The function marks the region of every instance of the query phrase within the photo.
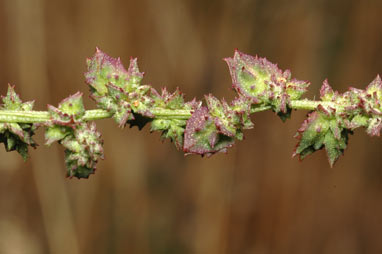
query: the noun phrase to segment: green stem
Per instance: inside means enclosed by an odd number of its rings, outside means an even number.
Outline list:
[[[0,110],[0,122],[7,123],[43,123],[47,122],[51,119],[49,111],[20,111],[4,110]],[[101,119],[108,118],[112,117],[112,114],[104,110],[95,109],[97,110],[90,110],[86,111],[83,118],[85,121],[89,121]]]
[[[43,123],[47,122],[51,119],[49,111],[22,111],[4,110],[0,110],[0,123]],[[152,111],[156,118],[169,119],[180,119],[187,120],[191,115],[191,111],[187,110],[172,110],[168,109],[154,108]],[[83,118],[84,121],[90,121],[108,118],[111,118],[113,114],[105,110],[99,109],[95,109],[93,110],[87,110],[84,115]]]
[[[44,123],[50,121],[50,113],[47,111],[20,111],[4,110],[0,110],[0,123]],[[320,104],[324,106],[329,106],[336,109],[338,111],[343,111],[344,106],[331,102],[312,101],[304,99],[306,100],[295,100],[290,102],[289,105],[292,109],[315,110]],[[180,119],[185,120],[189,119],[192,113],[190,110],[176,110],[157,108],[153,108],[151,112],[155,115],[155,118],[170,119]],[[108,118],[112,118],[112,114],[105,110],[99,109],[92,110],[87,110],[83,118],[84,121],[90,121]],[[271,109],[270,106],[261,106],[253,108],[252,112],[258,112],[265,111]]]
[[[324,101],[326,102],[318,101],[312,101],[305,99],[303,100],[295,100],[290,102],[289,105],[292,109],[314,110],[319,106],[317,105],[327,106],[336,109],[337,112],[345,110],[344,109],[344,105],[340,105],[336,103],[332,102],[330,102]]]

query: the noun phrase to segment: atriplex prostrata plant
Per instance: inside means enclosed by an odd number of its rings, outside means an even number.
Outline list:
[[[33,102],[22,102],[13,87],[9,85],[7,95],[2,97],[3,103],[0,107],[0,142],[4,143],[7,151],[17,150],[25,160],[28,156],[28,146],[37,147],[32,137],[39,126],[45,126],[46,145],[49,145],[56,141],[65,147],[65,159],[68,177],[87,178],[95,171],[97,161],[103,158],[103,143],[93,121],[98,119],[113,118],[122,129],[127,125],[143,128],[146,123],[151,123],[151,131],[162,131],[162,138],[170,138],[178,149],[188,154],[211,155],[217,152],[225,151],[234,144],[235,139],[243,140],[243,130],[252,128],[253,124],[250,119],[250,114],[271,109],[284,121],[290,117],[292,109],[303,109],[311,111],[295,136],[298,140],[293,156],[297,156],[301,159],[318,150],[325,148],[331,167],[343,153],[348,143],[348,137],[356,127],[365,127],[368,134],[372,136],[379,136],[382,125],[382,81],[378,75],[365,90],[352,88],[342,94],[332,90],[326,79],[320,89],[320,101],[301,99],[310,83],[291,78],[290,70],[283,71],[264,58],[255,57],[236,51],[233,57],[225,59],[229,67],[237,97],[230,103],[216,98],[210,94],[205,96],[206,106],[194,99],[186,103],[183,95],[178,89],[173,93],[169,93],[164,87],[160,93],[149,85],[140,85],[144,74],[138,70],[137,59],[130,59],[130,67],[126,70],[119,59],[111,58],[97,48],[95,55],[87,61],[86,81],[90,88],[91,98],[96,102],[98,109],[85,111],[82,100],[82,93],[77,93],[65,99],[56,107],[48,105],[48,111],[33,111]]]

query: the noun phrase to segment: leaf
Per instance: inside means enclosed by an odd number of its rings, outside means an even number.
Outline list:
[[[103,141],[99,132],[97,132],[95,123],[93,122],[90,124],[84,122],[82,118],[85,113],[85,111],[82,99],[82,93],[79,92],[61,101],[57,108],[51,105],[48,105],[48,109],[51,115],[51,122],[47,123],[47,128],[45,134],[46,144],[50,145],[54,142],[59,142],[65,149],[65,159],[68,177],[87,178],[95,171],[98,160],[103,158]]]
[[[343,107],[343,110],[336,111],[333,107],[320,105],[321,107],[321,111],[327,114],[335,116],[342,121],[345,127],[350,130],[360,127],[365,127],[368,134],[372,136],[379,136],[382,128],[382,83],[381,79],[378,75],[368,86],[365,90],[351,88],[345,93],[341,94],[331,88],[326,79],[321,88],[320,93],[322,101],[335,103],[339,107]]]
[[[85,75],[87,83],[89,84],[92,95],[90,97],[97,102],[98,106],[112,113],[114,118],[120,127],[124,127],[127,123],[134,122],[135,114],[139,114],[144,117],[153,118],[153,115],[150,110],[153,106],[154,101],[151,97],[151,91],[150,86],[140,84],[144,75],[139,70],[136,58],[131,58],[128,70],[125,69],[120,59],[110,57],[97,48],[95,55],[91,59],[87,59],[88,71]]]
[[[75,125],[82,121],[82,118],[85,113],[85,111],[82,99],[82,93],[78,92],[77,93],[66,98],[60,102],[57,108],[51,105],[48,105],[48,110],[51,116],[53,124],[64,125]]]
[[[70,179],[72,177],[83,178],[88,178],[90,174],[94,174],[96,169],[96,165],[99,160],[104,158],[103,151],[103,141],[100,133],[96,131],[96,126],[94,122],[90,124],[84,123],[76,127],[74,131],[73,136],[68,136],[64,138],[60,143],[66,148],[65,153],[65,160],[67,168],[67,175]]]
[[[127,72],[119,58],[113,58],[109,56],[97,48],[95,54],[92,58],[87,60],[88,71],[85,75],[87,83],[95,90],[94,93],[95,96],[105,96],[108,92],[107,85],[110,84],[121,88],[124,90],[129,92],[135,89],[139,84],[143,77],[143,73],[139,72],[137,64],[137,59],[130,59],[130,66]]]
[[[81,123],[73,127],[66,127],[60,128],[60,126],[54,126],[49,128],[46,135],[49,138],[47,142],[49,144],[54,141],[58,141],[65,149],[65,161],[67,169],[67,177],[87,178],[95,172],[97,162],[104,157],[103,152],[103,141],[99,132],[97,132],[95,123],[94,122],[90,124]]]
[[[65,114],[78,116],[82,116],[85,112],[85,111],[82,98],[83,93],[78,92],[77,93],[66,98],[59,104],[58,109]]]
[[[184,97],[182,93],[180,91],[177,87],[174,93],[169,93],[166,88],[162,88],[161,93],[160,95],[155,89],[152,89],[152,99],[153,97],[155,107],[157,107],[176,110],[174,109],[183,109],[187,108],[185,104]]]
[[[22,102],[19,97],[16,93],[14,89],[14,86],[11,86],[9,83],[8,86],[7,95],[5,96],[1,96],[2,98],[3,104],[1,108],[3,109],[12,110],[22,110]]]
[[[320,97],[322,101],[336,101],[339,95],[337,91],[335,93],[332,88],[329,84],[327,79],[325,79],[322,86],[321,85],[320,93]]]
[[[225,100],[221,102],[215,97],[210,94],[204,97],[206,101],[209,113],[212,118],[213,119],[216,126],[220,131],[223,134],[230,137],[234,137],[236,134],[236,126],[240,124],[239,123],[235,123],[235,113],[229,106]]]
[[[177,149],[182,149],[183,147],[183,141],[184,129],[186,125],[186,120],[172,119],[162,119],[158,118],[160,119],[154,119],[151,124],[151,131],[162,131],[162,135],[160,136],[164,139],[169,137],[173,143],[174,142],[175,145]]]
[[[249,105],[237,105],[247,101],[234,100],[232,106],[228,105],[228,104],[224,99],[221,101],[216,98],[210,94],[210,95],[205,96],[209,113],[213,120],[217,129],[222,134],[229,137],[234,137],[240,140],[244,138],[242,130],[254,127],[251,121],[250,122],[249,113],[250,109]]]
[[[364,93],[359,95],[361,98],[361,105],[366,114],[369,115],[368,123],[367,128],[367,133],[371,136],[380,136],[380,132],[382,128],[382,82],[379,75],[369,84]]]
[[[184,134],[184,142],[183,151],[188,154],[211,155],[217,152],[225,152],[227,148],[232,147],[234,143],[234,138],[225,135],[220,131],[216,127],[213,118],[209,115],[208,108],[204,107],[201,107],[194,112],[191,117],[187,122],[186,128]]]
[[[7,152],[13,151],[17,151],[23,158],[25,161],[29,157],[28,152],[28,146],[35,148],[37,145],[30,136],[34,134],[34,130],[26,128],[22,129],[20,127],[20,131],[15,132],[15,126],[19,125],[15,123],[0,123],[0,129],[2,129],[0,132],[0,143],[4,143],[5,148]]]
[[[154,107],[163,109],[174,110],[194,110],[200,107],[201,102],[198,102],[194,99],[193,101],[185,103],[184,96],[178,88],[172,93],[168,92],[166,88],[163,88],[160,95],[155,89],[151,89],[151,95],[154,102]],[[161,139],[169,138],[175,145],[178,150],[183,149],[184,139],[184,133],[186,124],[186,120],[180,119],[169,119],[157,117],[151,122],[151,131],[162,131]]]
[[[332,167],[341,154],[342,155],[347,146],[348,138],[348,134],[353,134],[350,130],[343,128],[335,116],[329,116],[322,112],[314,111],[308,115],[308,118],[303,123],[296,135],[296,136],[299,141],[296,146],[293,156],[299,156],[300,159],[304,159],[308,155],[318,150],[325,148],[328,158],[330,166]]]
[[[299,81],[291,78],[291,74],[289,70],[283,71],[279,69],[276,65],[263,58],[250,56],[236,50],[233,58],[229,58],[225,59],[229,67],[234,88],[239,94],[251,99],[252,103],[267,106],[271,106],[273,111],[275,111],[282,119],[286,119],[290,115],[289,105],[290,100],[298,100],[306,90],[310,83],[303,81]]]
[[[47,128],[46,132],[45,133],[46,145],[50,145],[54,142],[57,142],[63,139],[67,136],[72,134],[72,130],[70,127],[57,125],[53,125],[53,126]]]
[[[380,136],[380,132],[382,128],[382,118],[380,117],[371,117],[373,118],[369,118],[368,122],[367,133],[371,136]]]
[[[17,123],[0,123],[0,143],[4,143],[6,151],[18,151],[25,161],[28,157],[28,147],[30,146],[34,148],[38,145],[35,142],[32,138],[37,128],[37,124]],[[26,102],[22,102],[21,100],[15,91],[14,86],[8,85],[8,90],[6,96],[1,96],[3,103],[0,107],[0,110],[28,111],[33,109],[33,101]]]
[[[234,99],[231,103],[230,108],[234,111],[236,116],[238,119],[237,120],[240,124],[242,129],[252,129],[254,126],[250,118],[251,109],[252,109],[250,100],[248,98],[239,95],[239,96]]]

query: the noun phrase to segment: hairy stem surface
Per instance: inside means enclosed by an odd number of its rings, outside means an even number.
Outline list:
[[[50,113],[47,111],[24,111],[4,110],[0,110],[0,123],[44,123],[50,121],[51,119]],[[343,111],[344,107],[343,105],[339,105],[333,102],[311,101],[312,100],[298,100],[290,101],[289,105],[292,109],[313,110],[317,109],[318,105],[329,106],[339,111]],[[186,120],[190,118],[192,114],[192,110],[176,110],[157,108],[153,108],[152,112],[156,119],[175,119]],[[92,110],[87,110],[83,117],[83,121],[90,121],[110,118],[114,115],[106,110],[98,109],[94,109]],[[253,113],[258,112],[269,110],[272,108],[269,106],[261,106],[255,107],[252,111]]]

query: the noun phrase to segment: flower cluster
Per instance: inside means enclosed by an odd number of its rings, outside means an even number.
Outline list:
[[[160,94],[152,86],[140,84],[144,74],[138,70],[137,59],[131,59],[128,70],[126,70],[119,59],[112,58],[101,51],[98,48],[93,58],[87,60],[88,68],[88,72],[85,74],[86,80],[90,87],[91,96],[97,103],[98,107],[104,109],[113,114],[113,117],[121,128],[128,124],[131,126],[138,126],[139,129],[143,128],[146,123],[151,122],[151,131],[162,131],[162,137],[171,139],[176,145],[178,149],[182,149],[183,145],[183,134],[187,119],[172,117],[156,117],[155,114],[158,110],[166,111],[167,110],[183,110],[190,111],[199,108],[201,104],[194,100],[190,102],[185,103],[183,94],[177,89],[174,93],[170,93],[164,88]]]
[[[291,73],[289,70],[283,71],[279,69],[276,65],[263,58],[250,56],[238,51],[236,51],[233,58],[229,58],[225,59],[229,67],[234,88],[238,93],[247,98],[255,105],[260,106],[268,106],[284,120],[289,117],[291,112],[290,101],[300,99],[305,92],[309,84],[308,82],[296,80],[291,78]]]
[[[299,140],[294,153],[294,156],[298,155],[301,159],[317,150],[325,148],[331,167],[335,162],[339,156],[343,154],[348,142],[348,136],[356,128],[361,127],[365,127],[368,134],[372,136],[379,136],[382,125],[382,81],[378,75],[365,90],[350,88],[347,92],[340,94],[332,89],[326,79],[321,87],[320,94],[321,101],[318,105],[316,110],[308,114],[308,118],[304,122],[296,135]]]
[[[28,157],[28,146],[35,148],[36,144],[32,137],[37,129],[37,125],[32,123],[22,123],[0,122],[0,143],[4,143],[6,151],[11,151],[16,150],[23,158],[25,161]],[[26,102],[22,102],[19,97],[16,93],[13,86],[9,85],[8,86],[7,96],[2,96],[3,103],[0,107],[0,111],[3,110],[11,111],[11,113],[17,114],[17,112],[24,111],[32,111],[34,102],[32,101]]]
[[[45,135],[47,141],[46,144],[49,145],[56,141],[60,143],[65,149],[65,161],[67,168],[67,177],[88,178],[90,174],[93,174],[96,168],[96,164],[99,159],[103,159],[103,142],[100,133],[96,131],[96,126],[94,122],[89,124],[81,120],[85,113],[85,111],[82,100],[82,93],[76,93],[62,101],[57,108],[48,104],[48,107],[51,117],[50,121],[46,123],[47,127]]]
[[[182,149],[187,154],[210,155],[220,151],[225,151],[234,144],[235,139],[243,140],[243,130],[254,127],[249,116],[253,109],[260,106],[269,106],[284,119],[290,114],[289,102],[300,98],[305,91],[308,83],[292,79],[289,71],[282,72],[277,66],[264,59],[247,55],[236,50],[234,57],[226,59],[231,72],[235,89],[239,96],[229,104],[224,100],[219,100],[211,95],[205,96],[206,106],[202,106],[202,102],[194,100],[185,103],[182,93],[177,89],[172,95],[164,88],[161,94],[148,85],[140,85],[144,74],[138,70],[137,59],[130,59],[130,67],[126,70],[119,59],[112,58],[98,49],[93,58],[88,59],[88,71],[85,76],[92,93],[91,97],[97,102],[98,106],[112,113],[118,124],[122,127],[129,123],[141,127],[146,123],[151,121],[151,131],[158,130],[163,132],[162,137],[171,139],[178,149]],[[190,115],[188,120],[159,115],[161,110],[188,110]]]
[[[68,177],[86,178],[95,171],[97,162],[103,158],[103,142],[94,122],[88,123],[93,120],[112,117],[121,128],[129,125],[142,129],[146,124],[151,123],[151,131],[162,131],[162,138],[169,138],[177,148],[187,154],[211,155],[218,152],[224,152],[230,147],[234,145],[235,139],[243,140],[243,130],[252,128],[251,114],[269,109],[273,111],[284,121],[290,117],[292,109],[305,109],[310,111],[306,119],[296,133],[298,141],[293,155],[301,159],[318,150],[325,149],[331,166],[335,163],[347,147],[349,135],[358,127],[364,127],[370,136],[379,136],[382,128],[382,82],[379,76],[364,90],[352,88],[342,94],[332,89],[328,82],[324,81],[320,91],[320,101],[301,99],[310,83],[292,78],[289,70],[283,71],[264,58],[254,57],[235,50],[234,57],[225,59],[232,77],[232,86],[237,95],[231,102],[220,100],[210,94],[205,96],[204,103],[195,99],[187,102],[178,88],[171,94],[165,87],[159,92],[149,85],[142,84],[144,74],[138,68],[137,59],[132,58],[126,70],[119,58],[112,58],[97,48],[95,55],[87,61],[88,70],[85,74],[86,81],[90,88],[91,98],[96,102],[98,110],[85,110],[80,92],[65,99],[56,107],[48,105],[48,111],[33,111],[33,102],[22,102],[12,86],[9,86],[7,96],[1,98],[3,102],[0,106],[0,140],[8,151],[17,150],[26,160],[29,146],[37,147],[32,137],[39,126],[46,126],[46,144],[49,145],[56,141],[65,148],[65,159]]]

